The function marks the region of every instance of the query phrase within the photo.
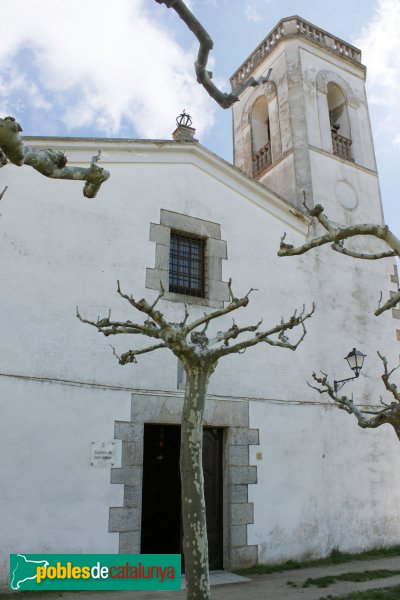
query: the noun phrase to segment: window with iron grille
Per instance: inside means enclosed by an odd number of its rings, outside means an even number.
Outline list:
[[[179,233],[171,231],[170,242],[169,271],[169,291],[201,297],[205,298],[205,240],[197,237],[192,237]]]

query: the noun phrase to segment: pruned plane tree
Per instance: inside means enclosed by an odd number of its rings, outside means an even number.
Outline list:
[[[220,359],[230,355],[243,353],[249,348],[262,343],[295,351],[306,335],[305,323],[314,311],[314,305],[308,313],[305,308],[267,329],[261,329],[262,321],[250,326],[239,326],[234,322],[226,329],[209,336],[208,329],[211,322],[248,305],[251,290],[241,298],[235,297],[229,280],[230,301],[225,307],[211,312],[191,321],[189,311],[186,305],[182,322],[169,322],[157,306],[164,295],[163,287],[153,304],[144,299],[137,300],[122,291],[118,282],[118,294],[146,319],[142,322],[113,320],[110,313],[104,318],[93,321],[82,317],[77,309],[77,316],[81,321],[94,327],[105,336],[133,334],[150,338],[154,343],[139,349],[129,350],[120,355],[113,349],[121,365],[136,363],[139,356],[153,351],[167,349],[173,352],[180,360],[186,373],[186,385],[182,410],[180,466],[182,489],[182,510],[184,537],[184,549],[187,585],[187,599],[192,600],[208,600],[210,596],[208,569],[208,554],[202,465],[203,419],[208,383]],[[290,331],[299,328],[295,341],[290,340]]]
[[[325,230],[322,235],[315,237],[299,246],[293,246],[285,241],[286,233],[282,237],[278,254],[282,257],[301,255],[311,250],[328,244],[333,251],[359,260],[378,260],[391,257],[400,258],[400,240],[390,229],[387,225],[369,224],[358,224],[347,226],[343,226],[329,219],[325,213],[323,206],[318,204],[313,208],[308,207],[305,198],[303,204],[308,215]],[[384,424],[391,424],[400,440],[400,393],[395,383],[391,382],[390,378],[400,365],[389,369],[387,359],[381,352],[377,353],[383,364],[382,380],[386,389],[392,396],[393,400],[389,403],[380,398],[375,407],[362,408],[362,405],[355,403],[352,397],[338,394],[338,390],[330,382],[327,374],[322,372],[318,375],[314,372],[312,376],[316,384],[310,386],[322,394],[326,393],[337,407],[356,417],[359,426],[363,428],[376,428]],[[368,252],[356,251],[345,246],[345,242],[351,238],[365,236],[371,236],[384,242],[388,248],[383,251],[375,252]],[[397,306],[400,301],[400,289],[376,308],[375,313],[376,317]]]

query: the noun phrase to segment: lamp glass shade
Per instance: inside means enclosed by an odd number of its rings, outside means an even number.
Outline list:
[[[354,372],[356,376],[358,376],[360,371],[361,371],[363,365],[364,359],[366,355],[364,354],[360,351],[355,348],[353,348],[353,349],[345,358],[347,361],[350,367]]]

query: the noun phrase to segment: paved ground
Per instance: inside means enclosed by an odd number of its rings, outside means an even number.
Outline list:
[[[324,589],[312,587],[306,588],[298,587],[294,588],[288,585],[288,580],[300,586],[310,577],[314,578],[329,575],[379,569],[400,570],[400,557],[364,561],[357,561],[340,565],[310,568],[265,575],[249,575],[249,581],[212,586],[212,600],[318,600],[329,595],[333,597],[342,595],[355,591],[364,591],[368,589],[400,585],[400,575],[390,578],[357,583],[353,582],[338,582]],[[50,595],[35,593],[31,596],[36,600],[49,599],[76,600],[184,600],[186,591],[152,592],[148,591],[98,592],[55,592]],[[11,597],[0,593],[0,599]],[[13,594],[13,597],[18,598],[18,594]],[[24,595],[24,600],[28,597]]]

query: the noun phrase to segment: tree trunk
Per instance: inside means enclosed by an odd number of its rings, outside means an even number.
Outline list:
[[[186,370],[187,377],[181,427],[181,442],[180,465],[182,492],[182,512],[184,536],[183,541],[183,548],[185,560],[186,583],[187,587],[186,596],[187,600],[210,600],[210,591],[208,567],[208,548],[202,460],[203,430],[203,415],[210,370],[204,368],[192,367]]]

